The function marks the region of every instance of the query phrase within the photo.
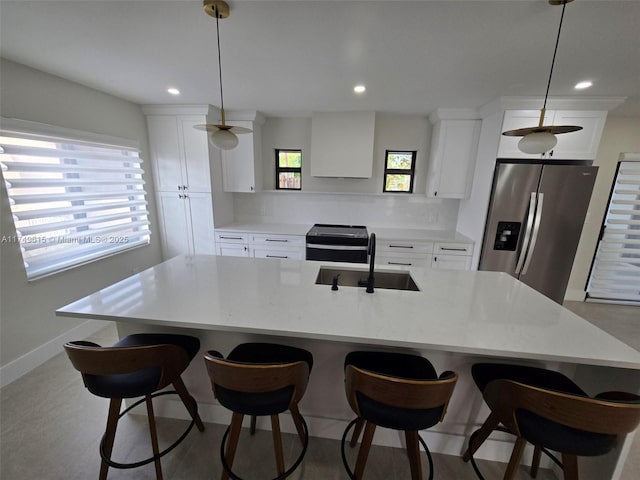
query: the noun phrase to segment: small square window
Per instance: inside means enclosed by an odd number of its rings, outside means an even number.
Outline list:
[[[302,154],[301,150],[292,150],[276,149],[276,189],[283,190],[301,190],[302,172]]]
[[[415,169],[416,151],[392,151],[386,150],[385,163],[383,192],[412,193]]]

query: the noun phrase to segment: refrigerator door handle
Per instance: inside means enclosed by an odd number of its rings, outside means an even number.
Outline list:
[[[539,232],[542,214],[544,195],[543,193],[538,193],[538,200],[536,210],[534,227],[532,235],[530,247],[522,273],[526,274],[530,264],[536,244]]]
[[[537,195],[535,192],[531,192],[530,201],[527,220],[525,230],[523,236],[523,242],[520,254],[517,261],[515,271],[515,275],[519,275],[521,273],[525,259],[527,258],[527,253],[529,245],[531,238],[531,233],[535,216],[536,205]]]

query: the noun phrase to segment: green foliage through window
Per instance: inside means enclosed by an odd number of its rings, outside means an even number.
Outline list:
[[[276,189],[285,190],[301,190],[301,182],[302,178],[301,174],[302,166],[302,154],[301,150],[292,150],[276,149]]]
[[[385,163],[383,192],[389,192],[412,193],[415,168],[416,151],[392,151],[386,150]]]

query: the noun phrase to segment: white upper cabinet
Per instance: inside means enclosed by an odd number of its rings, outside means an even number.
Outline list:
[[[362,178],[371,178],[373,171],[373,161],[375,122],[375,112],[314,112],[312,116],[310,174],[315,177]]]
[[[556,135],[558,142],[554,149],[544,155],[545,158],[556,159],[583,160],[594,160],[597,155],[599,145],[607,115],[607,111],[546,110],[544,125],[576,125],[584,127],[580,131]],[[506,110],[504,116],[502,131],[537,126],[540,114],[539,110]],[[509,137],[501,134],[497,158],[541,158],[541,155],[523,153],[518,148],[518,143],[522,137]]]
[[[194,125],[206,123],[206,117],[197,115],[148,115],[147,121],[152,159],[155,165],[157,191],[178,191],[211,192],[209,160],[209,155],[206,135],[202,132],[194,129]]]
[[[441,198],[468,198],[471,190],[481,125],[481,121],[474,119],[443,119],[436,122],[433,131],[426,191],[427,196]]]
[[[227,192],[256,192],[259,188],[258,181],[262,178],[261,155],[262,142],[261,137],[261,129],[260,122],[256,121],[226,121],[228,125],[238,126],[252,129],[251,133],[237,135],[238,139],[238,144],[233,150],[221,150],[222,165],[223,173],[223,189]]]

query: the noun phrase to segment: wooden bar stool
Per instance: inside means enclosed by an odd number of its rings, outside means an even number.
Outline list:
[[[86,388],[95,395],[110,399],[110,403],[106,430],[100,445],[101,467],[99,476],[100,480],[106,480],[109,467],[124,469],[134,468],[154,462],[157,480],[163,479],[160,459],[185,439],[195,423],[200,431],[205,430],[197,411],[197,403],[189,394],[180,376],[198,352],[200,344],[198,338],[184,335],[164,334],[134,334],[124,338],[111,347],[102,347],[95,343],[84,341],[68,342],[64,347],[73,366],[81,373]],[[143,402],[146,402],[153,454],[150,458],[131,463],[121,463],[113,461],[111,457],[118,419]],[[186,431],[171,445],[160,453],[158,444],[152,398],[170,394],[178,394],[192,419]],[[144,397],[121,412],[122,399]],[[172,384],[176,391],[159,391]]]
[[[430,467],[429,479],[433,479],[433,466],[431,456],[425,442],[417,431],[431,427],[443,419],[458,377],[456,373],[448,371],[438,377],[431,363],[423,357],[402,353],[357,351],[347,354],[345,361],[346,393],[350,406],[357,415],[356,419],[349,424],[342,437],[342,457],[345,468],[350,478],[362,480],[376,426],[404,431],[409,459],[412,480],[422,480],[422,474],[419,444],[425,449]],[[345,442],[349,431],[355,424],[355,429],[349,445],[354,447],[364,426],[364,434],[357,458],[355,472],[351,471],[345,456]]]
[[[634,430],[640,421],[640,397],[624,392],[606,392],[591,398],[569,379],[560,373],[548,370],[515,365],[489,364],[477,364],[472,369],[472,373],[491,412],[481,428],[472,434],[469,443],[469,448],[463,457],[464,461],[473,460],[472,455],[500,424],[504,425],[506,431],[516,435],[516,442],[504,476],[505,480],[514,479],[527,441],[535,446],[531,470],[532,477],[536,477],[542,452],[548,454],[563,468],[565,480],[578,480],[577,456],[596,456],[605,454],[615,447],[619,437]],[[549,450],[561,453],[562,463],[550,455]],[[500,378],[492,379],[493,376],[517,378]],[[474,464],[477,475],[482,477]]]
[[[220,455],[223,467],[222,480],[230,478],[241,480],[232,470],[244,416],[251,415],[251,433],[255,433],[255,416],[270,416],[275,454],[277,475],[276,479],[283,479],[292,474],[302,461],[308,445],[308,432],[306,424],[298,409],[298,404],[305,393],[314,359],[309,351],[293,347],[268,343],[246,343],[236,346],[226,359],[217,351],[209,351],[205,356],[205,361],[215,397],[226,408],[233,412],[231,423],[225,432],[221,444]],[[284,456],[278,415],[288,410],[291,414],[302,445],[302,451],[291,467],[285,470]]]

